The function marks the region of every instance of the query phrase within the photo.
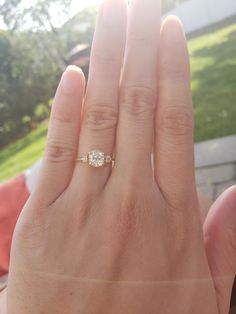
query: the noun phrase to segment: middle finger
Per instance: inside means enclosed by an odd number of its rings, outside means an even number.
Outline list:
[[[126,171],[136,171],[137,167],[147,170],[147,165],[151,171],[151,155],[153,140],[153,130],[157,80],[157,58],[160,27],[160,15],[161,7],[160,0],[133,0],[130,7],[125,59],[124,69],[123,74],[120,93],[120,107],[119,120],[117,132],[117,138],[116,153],[117,165]]]

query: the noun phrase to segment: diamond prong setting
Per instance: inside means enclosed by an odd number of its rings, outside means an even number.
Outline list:
[[[96,168],[104,166],[104,165],[106,161],[106,157],[104,152],[97,150],[93,150],[88,153],[88,161],[89,165]]]

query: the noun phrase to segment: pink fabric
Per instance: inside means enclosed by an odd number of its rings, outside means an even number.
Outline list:
[[[20,175],[4,184],[0,185],[0,276],[1,276],[7,273],[9,268],[10,252],[12,237],[15,226],[20,213],[29,196],[29,192],[26,185],[24,175]]]

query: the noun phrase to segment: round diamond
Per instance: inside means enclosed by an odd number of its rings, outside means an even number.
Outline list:
[[[94,167],[100,167],[104,165],[105,163],[105,154],[103,152],[96,150],[94,150],[88,153],[89,165],[93,166]]]

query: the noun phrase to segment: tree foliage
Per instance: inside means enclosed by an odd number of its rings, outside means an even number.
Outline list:
[[[37,47],[34,43],[36,39],[34,33],[20,33],[13,36],[9,33],[1,31],[0,36],[0,122],[0,146],[6,144],[12,139],[16,138],[24,132],[28,130],[29,124],[25,125],[25,116],[31,117],[33,123],[35,109],[39,103],[43,103],[47,104],[56,86],[56,81],[60,73],[59,67],[44,56],[39,53]]]
[[[35,0],[33,5],[27,8],[21,8],[21,0],[5,0],[4,4],[0,4],[0,13],[3,17],[8,30],[4,31],[0,31],[0,147],[8,143],[24,133],[38,121],[46,117],[49,111],[48,106],[50,100],[53,96],[59,77],[69,61],[67,59],[68,53],[73,47],[79,43],[86,42],[90,43],[92,39],[95,21],[96,10],[93,8],[88,9],[80,13],[64,24],[63,21],[68,20],[69,12],[70,0]],[[55,21],[55,10],[59,12]]]

